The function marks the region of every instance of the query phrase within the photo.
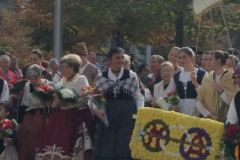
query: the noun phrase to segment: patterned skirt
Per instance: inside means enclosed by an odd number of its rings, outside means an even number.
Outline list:
[[[83,109],[75,108],[70,109],[66,110],[59,110],[51,114],[51,115],[45,127],[39,142],[37,148],[36,160],[87,160],[91,159],[92,155],[92,140],[94,136],[93,117],[89,108],[88,107]]]
[[[109,122],[109,127],[105,128],[104,124],[100,121],[97,123],[96,136],[94,147],[94,154],[93,159],[96,160],[111,160],[115,159],[122,160],[131,160],[131,152],[129,146],[135,122],[135,121],[132,117],[133,114],[136,114],[136,107],[132,100],[113,100],[112,101],[108,101],[108,105],[107,103],[106,108],[107,115]]]
[[[25,113],[25,117],[24,118],[21,126],[18,133],[18,141],[19,159],[22,160],[34,160],[36,153],[36,147],[38,143],[38,141],[41,135],[43,129],[44,123],[43,109],[35,109]]]

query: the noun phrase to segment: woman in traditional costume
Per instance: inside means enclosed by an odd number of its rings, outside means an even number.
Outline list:
[[[90,109],[87,104],[88,100],[80,98],[76,103],[60,102],[54,101],[52,107],[59,109],[52,113],[45,127],[38,145],[37,150],[36,159],[44,159],[79,160],[90,160],[92,156],[92,151],[93,129],[94,131],[93,122],[93,116]],[[75,54],[69,54],[61,58],[60,62],[62,66],[61,67],[63,77],[59,83],[57,87],[62,87],[70,89],[75,91],[80,96],[80,88],[85,87],[89,85],[86,77],[79,74],[79,69],[81,65],[81,60],[79,56]]]
[[[124,64],[124,50],[121,48],[114,48],[109,51],[108,56],[110,60],[111,68],[99,75],[96,84],[99,91],[105,93],[105,97],[107,101],[106,108],[106,114],[109,122],[109,126],[105,128],[104,123],[100,121],[98,122],[97,126],[95,144],[94,154],[93,159],[122,159],[126,160],[131,159],[131,153],[129,147],[129,145],[135,121],[132,117],[136,113],[139,108],[144,106],[144,99],[140,92],[139,84],[136,73],[132,72],[131,70],[127,70],[123,68]],[[98,109],[93,103],[93,110],[94,114],[98,116],[102,121],[105,113]]]
[[[198,93],[197,102],[196,106],[198,110],[204,117],[223,122],[225,122],[230,103],[238,90],[238,86],[234,85],[234,81],[232,78],[233,72],[225,69],[224,68],[227,58],[228,60],[229,54],[225,53],[219,50],[215,50],[214,53],[215,57],[215,61],[210,61],[210,66],[214,67],[214,71],[211,71],[206,77],[203,81]],[[211,55],[213,56],[212,52]]]
[[[173,79],[174,69],[172,63],[171,63],[167,61],[165,63],[164,61],[160,67],[160,69],[161,75],[163,80],[160,82],[156,84],[155,83],[154,90],[154,99],[156,100],[160,97],[167,97],[167,94],[174,91],[174,92],[176,91],[176,87]],[[176,106],[169,106],[169,108],[165,108],[163,109],[167,110],[171,109],[169,110],[179,111],[179,108]]]
[[[179,63],[178,53],[180,49],[179,47],[173,47],[170,51],[170,53],[168,55],[168,61],[172,63],[174,69],[174,73],[175,73],[179,72],[182,68],[179,66],[178,61]]]
[[[180,97],[181,101],[178,105],[180,113],[186,114],[189,115],[193,115],[197,116],[198,115],[195,104],[196,104],[196,99],[198,90],[203,78],[207,75],[206,71],[194,67],[193,60],[194,62],[194,53],[192,49],[188,47],[184,47],[179,50],[178,54],[179,58],[179,62],[183,70],[182,70],[174,75],[174,80],[176,87],[177,92],[179,97]]]
[[[23,108],[26,107],[25,114],[21,127],[19,130],[18,136],[19,152],[19,159],[22,160],[33,160],[35,157],[37,144],[43,129],[44,123],[44,113],[45,105],[38,98],[33,95],[34,90],[39,88],[42,86],[53,86],[52,82],[50,82],[47,80],[41,78],[42,73],[42,69],[37,65],[35,64],[30,66],[27,70],[26,75],[30,82],[26,83],[24,90],[22,102],[21,104]]]

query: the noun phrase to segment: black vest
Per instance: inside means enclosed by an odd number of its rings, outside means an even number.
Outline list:
[[[122,100],[133,100],[133,97],[127,94],[126,93],[121,87],[120,90],[120,91],[116,98],[115,99],[114,94],[111,88],[105,93],[105,98],[108,100],[115,100],[113,99]],[[120,81],[130,78],[130,71],[125,69],[124,69],[122,77],[118,80],[117,80],[116,84],[119,80]],[[109,70],[102,72],[102,76],[110,80],[111,80],[108,76],[108,74]],[[130,92],[129,89],[128,92]]]
[[[238,91],[234,98],[235,105],[238,118],[238,122],[240,122],[240,91]]]
[[[179,81],[179,78],[181,71],[177,73],[174,76],[174,80],[177,90],[178,95],[181,99],[185,99],[185,94],[184,87],[182,81]],[[193,82],[189,81],[187,83],[186,98],[195,99],[197,97],[197,93],[195,89],[195,86],[191,83]],[[204,70],[200,69],[198,69],[197,76],[197,81],[200,86],[202,82],[202,80],[206,72]]]

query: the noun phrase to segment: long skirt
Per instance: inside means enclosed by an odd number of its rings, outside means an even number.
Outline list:
[[[93,117],[89,108],[88,107],[83,109],[78,108],[74,108],[66,110],[59,110],[51,114],[51,115],[45,127],[39,142],[37,149],[36,160],[90,160],[92,156],[92,140],[94,136]]]
[[[131,152],[129,146],[129,145],[135,122],[136,121],[132,118],[133,114],[136,114],[136,107],[133,101],[123,100],[111,100],[113,101],[108,101],[106,108],[107,115],[109,122],[109,127],[105,128],[104,124],[100,121],[98,122],[96,131],[96,135],[93,160],[112,160],[116,159],[121,160],[128,160],[132,159],[131,156]]]
[[[19,128],[18,137],[19,160],[34,160],[36,153],[36,148],[37,144],[43,129],[44,123],[43,109],[36,109],[25,113],[25,114],[20,130]]]
[[[10,145],[6,146],[5,150],[1,153],[0,158],[0,160],[19,160],[17,151],[15,146],[13,145]]]

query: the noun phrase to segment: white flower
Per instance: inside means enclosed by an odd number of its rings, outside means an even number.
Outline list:
[[[167,103],[164,99],[163,97],[159,97],[156,102],[156,104],[164,110],[169,110],[168,104]]]
[[[67,88],[64,88],[60,90],[60,94],[61,93],[63,98],[65,99],[70,98],[74,98],[76,95],[72,90]]]

